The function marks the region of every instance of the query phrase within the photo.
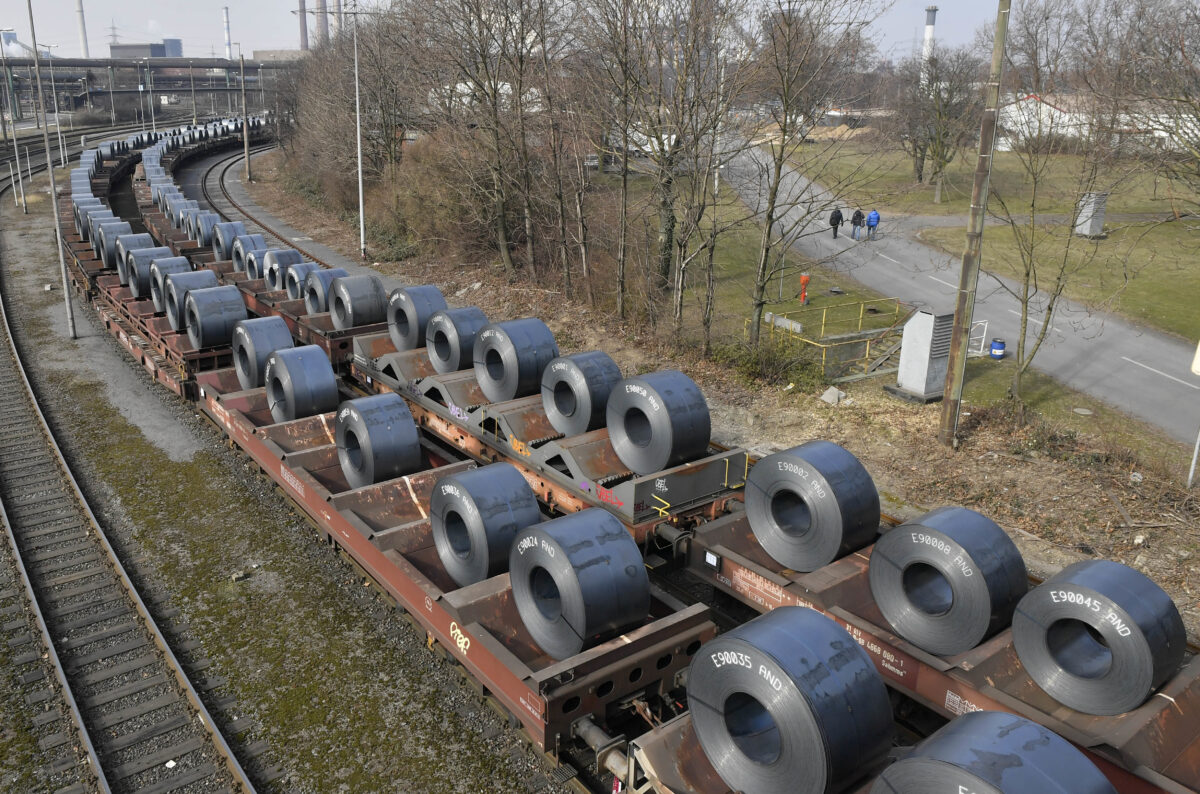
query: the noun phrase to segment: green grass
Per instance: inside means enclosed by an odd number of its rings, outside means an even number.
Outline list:
[[[709,210],[701,224],[707,230],[713,210],[717,212],[719,222],[731,226],[718,237],[714,261],[716,273],[713,339],[743,339],[753,308],[753,293],[762,228],[733,192],[726,188],[717,207]],[[820,327],[823,313],[828,334],[851,331],[858,327],[861,302],[889,297],[870,290],[843,274],[809,261],[797,254],[789,253],[782,279],[776,274],[768,287],[766,311],[787,315],[815,331]],[[657,229],[651,193],[652,183],[648,177],[636,176],[630,180],[631,235],[644,228]],[[689,278],[685,292],[684,321],[685,331],[698,333],[705,294],[702,256],[689,265]],[[891,324],[893,306],[881,304],[879,313],[862,312],[863,327],[882,327]],[[801,305],[800,296],[800,273],[809,273],[808,306]],[[596,181],[615,191],[618,179],[611,175],[604,175]]]
[[[1196,305],[1196,296],[1200,294],[1200,270],[1195,264],[1200,253],[1200,232],[1181,221],[1151,226],[1115,226],[1107,238],[1094,243],[1078,238],[1072,239],[1073,275],[1066,288],[1066,295],[1091,307],[1113,311],[1139,323],[1194,341],[1200,338],[1200,313]],[[988,227],[983,239],[983,267],[1000,275],[1017,276],[1020,260],[1013,235],[1007,227]],[[961,252],[963,237],[962,229],[938,228],[922,231],[922,239],[951,253]],[[1053,262],[1061,260],[1065,237],[1063,227],[1045,227],[1044,246],[1037,258],[1053,269]]]
[[[1151,426],[1130,419],[1129,415],[1085,394],[1074,390],[1045,374],[1030,370],[1022,379],[1022,395],[1027,408],[1037,413],[1050,429],[1087,434],[1101,439],[1115,457],[1133,450],[1138,460],[1159,462],[1165,469],[1175,472],[1185,472],[1190,458],[1190,448],[1173,441]],[[989,358],[975,358],[968,361],[963,391],[964,403],[973,409],[998,407],[1004,405],[1014,371],[1012,358],[997,362]],[[1078,414],[1075,409],[1084,409],[1091,414]]]
[[[948,167],[945,175],[941,204],[933,204],[934,190],[932,185],[917,185],[913,178],[911,157],[896,149],[881,148],[860,140],[833,147],[826,143],[806,143],[793,156],[793,163],[824,185],[850,185],[842,192],[849,204],[868,210],[874,205],[885,216],[893,214],[967,215],[969,208],[976,158],[975,150],[962,151]],[[1149,173],[1136,173],[1113,188],[1108,204],[1109,213],[1153,213],[1165,215],[1185,206],[1174,200],[1183,196],[1194,202],[1196,197]],[[1081,158],[1075,155],[1057,155],[1040,185],[1038,213],[1071,213],[1079,193],[1076,176]],[[1005,199],[1014,213],[1027,211],[1030,188],[1029,180],[1016,153],[999,151],[994,157],[990,188]]]

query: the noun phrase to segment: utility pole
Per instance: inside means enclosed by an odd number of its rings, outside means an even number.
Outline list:
[[[367,257],[365,241],[365,223],[363,177],[362,154],[361,116],[360,105],[358,41],[357,33],[358,21],[357,13],[352,17],[353,31],[354,69],[355,91],[356,125],[357,162],[358,170],[358,190],[360,230],[360,252],[364,261]]]
[[[1011,0],[999,0],[990,75],[985,94],[987,104],[982,117],[980,132],[980,146],[974,180],[966,245],[963,255],[938,438],[945,445],[956,446],[968,344],[978,279],[983,235],[998,115],[1003,64],[1010,12]]]
[[[150,112],[152,127],[152,132],[156,133],[155,103],[154,99],[152,66],[147,60],[147,76],[148,96],[150,108]]]
[[[245,179],[247,183],[252,182],[251,166],[249,150],[249,129],[245,85],[245,64],[244,57],[239,44],[239,56],[241,75],[241,87],[242,109],[244,154],[245,168]]]
[[[50,205],[51,217],[55,231],[56,245],[63,282],[64,298],[69,334],[72,339],[76,339],[76,330],[71,300],[69,276],[64,259],[62,233],[58,215],[58,201],[53,161],[50,152],[48,125],[42,124],[43,142],[47,157],[47,170],[49,175],[51,199]],[[32,0],[27,0],[27,5],[33,49],[35,54],[34,63],[38,95],[38,101],[43,119],[47,116],[40,71],[40,61],[37,57],[37,44],[32,5]]]
[[[108,86],[110,98],[110,121],[114,126],[116,122],[115,109],[115,100],[113,90],[113,86],[115,79],[115,69],[111,65],[109,68],[109,79]]]
[[[48,57],[50,65],[50,78],[56,127],[56,135],[59,146],[61,167],[65,168],[67,164],[67,160],[61,126],[58,101],[55,82],[54,71],[54,62],[52,58]],[[49,49],[58,45],[45,45]],[[48,163],[50,161],[49,152],[47,152]]]
[[[193,108],[193,119],[192,124],[197,125],[197,115],[196,100],[194,78],[194,71],[191,62],[189,62],[189,76],[191,96],[191,100]]]
[[[6,141],[8,137],[7,127],[4,121],[3,114],[3,105],[7,104],[11,110],[11,98],[8,92],[8,72],[6,54],[3,43],[3,38],[2,34],[6,32],[12,32],[13,28],[2,28],[0,31],[0,60],[3,64],[3,75],[0,75],[4,83],[3,100],[0,104],[0,131],[3,131]],[[15,124],[16,116],[13,112],[12,138],[14,149],[16,148],[17,133]]]

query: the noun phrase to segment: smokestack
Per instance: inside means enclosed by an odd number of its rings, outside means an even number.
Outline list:
[[[223,14],[225,41],[225,60],[232,60],[232,45],[230,29],[229,12],[228,6],[223,7]]]
[[[336,20],[337,30],[340,34],[344,29],[343,0],[336,0]]]
[[[326,0],[316,0],[315,4],[317,19],[317,40],[318,46],[326,43],[329,37],[329,33],[327,7]]]
[[[300,49],[305,52],[309,49],[307,20],[305,0],[299,0],[299,4],[298,13],[300,25]]]
[[[87,38],[84,11],[83,4],[83,0],[76,0],[76,9],[78,20],[79,35],[82,53],[82,57],[86,59],[90,57]]]
[[[938,6],[930,6],[926,8],[926,22],[922,52],[922,62],[927,63],[931,57],[933,52],[934,42],[935,18],[938,10]]]

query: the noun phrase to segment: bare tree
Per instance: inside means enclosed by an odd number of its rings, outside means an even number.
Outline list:
[[[1041,217],[1055,189],[1061,193],[1063,173],[1069,176],[1075,197],[1111,192],[1143,168],[1140,162],[1121,153],[1123,106],[1107,95],[1090,91],[1103,79],[1078,68],[1087,60],[1087,50],[1078,43],[1083,39],[1081,18],[1058,0],[1023,0],[1012,18],[1018,32],[1007,54],[1014,67],[1032,86],[1051,87],[1072,98],[1070,111],[1046,104],[1047,96],[1021,97],[1010,106],[1004,132],[1025,177],[1020,192],[1008,196],[994,185],[989,210],[1008,226],[1014,243],[1016,279],[995,281],[1016,298],[1020,307],[1020,320],[1009,396],[1016,402],[1018,422],[1024,422],[1023,381],[1048,335],[1065,290],[1080,273],[1108,257],[1127,259],[1123,254],[1074,232],[1082,203],[1077,203],[1067,225]],[[1091,40],[1090,47],[1116,51],[1121,45],[1114,27],[1106,31],[1092,30],[1102,38]],[[1058,34],[1063,27],[1073,31],[1070,38]]]
[[[757,194],[752,204],[763,224],[756,265],[749,333],[751,346],[758,344],[764,309],[768,302],[768,286],[785,272],[787,250],[833,198],[833,194],[798,179],[792,167],[807,136],[852,83],[848,79],[871,49],[863,37],[863,26],[874,18],[880,6],[875,0],[855,0],[832,4],[819,0],[771,0],[762,8],[756,27],[752,56],[758,73],[747,92],[762,117],[760,133],[766,139],[759,151],[747,150],[748,180]],[[809,161],[815,165],[833,155],[828,149]],[[834,141],[828,145],[836,148],[841,143]]]
[[[929,181],[935,184],[934,202],[939,204],[944,170],[973,138],[982,104],[982,95],[978,88],[984,64],[971,47],[954,49],[935,48],[929,59],[911,58],[901,63],[896,73],[888,103],[891,114],[887,130],[912,160],[914,181],[919,184],[925,182],[925,169],[929,166]]]

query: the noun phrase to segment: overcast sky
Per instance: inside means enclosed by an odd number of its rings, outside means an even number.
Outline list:
[[[91,57],[107,57],[112,24],[121,43],[159,41],[165,37],[181,37],[185,56],[223,55],[222,6],[230,6],[231,40],[241,43],[247,57],[254,49],[293,49],[299,47],[299,25],[293,11],[299,4],[293,0],[84,0],[89,45]],[[899,0],[874,26],[884,55],[898,61],[916,50],[923,34],[926,0]],[[938,41],[950,46],[969,43],[980,24],[994,22],[997,5],[989,0],[942,0],[937,21]],[[54,53],[63,56],[81,56],[74,0],[33,0],[39,41],[60,45]],[[13,27],[24,44],[30,41],[25,0],[0,0],[0,27]],[[308,0],[307,6],[311,11],[317,0]],[[327,0],[327,7],[333,8],[337,0]]]

